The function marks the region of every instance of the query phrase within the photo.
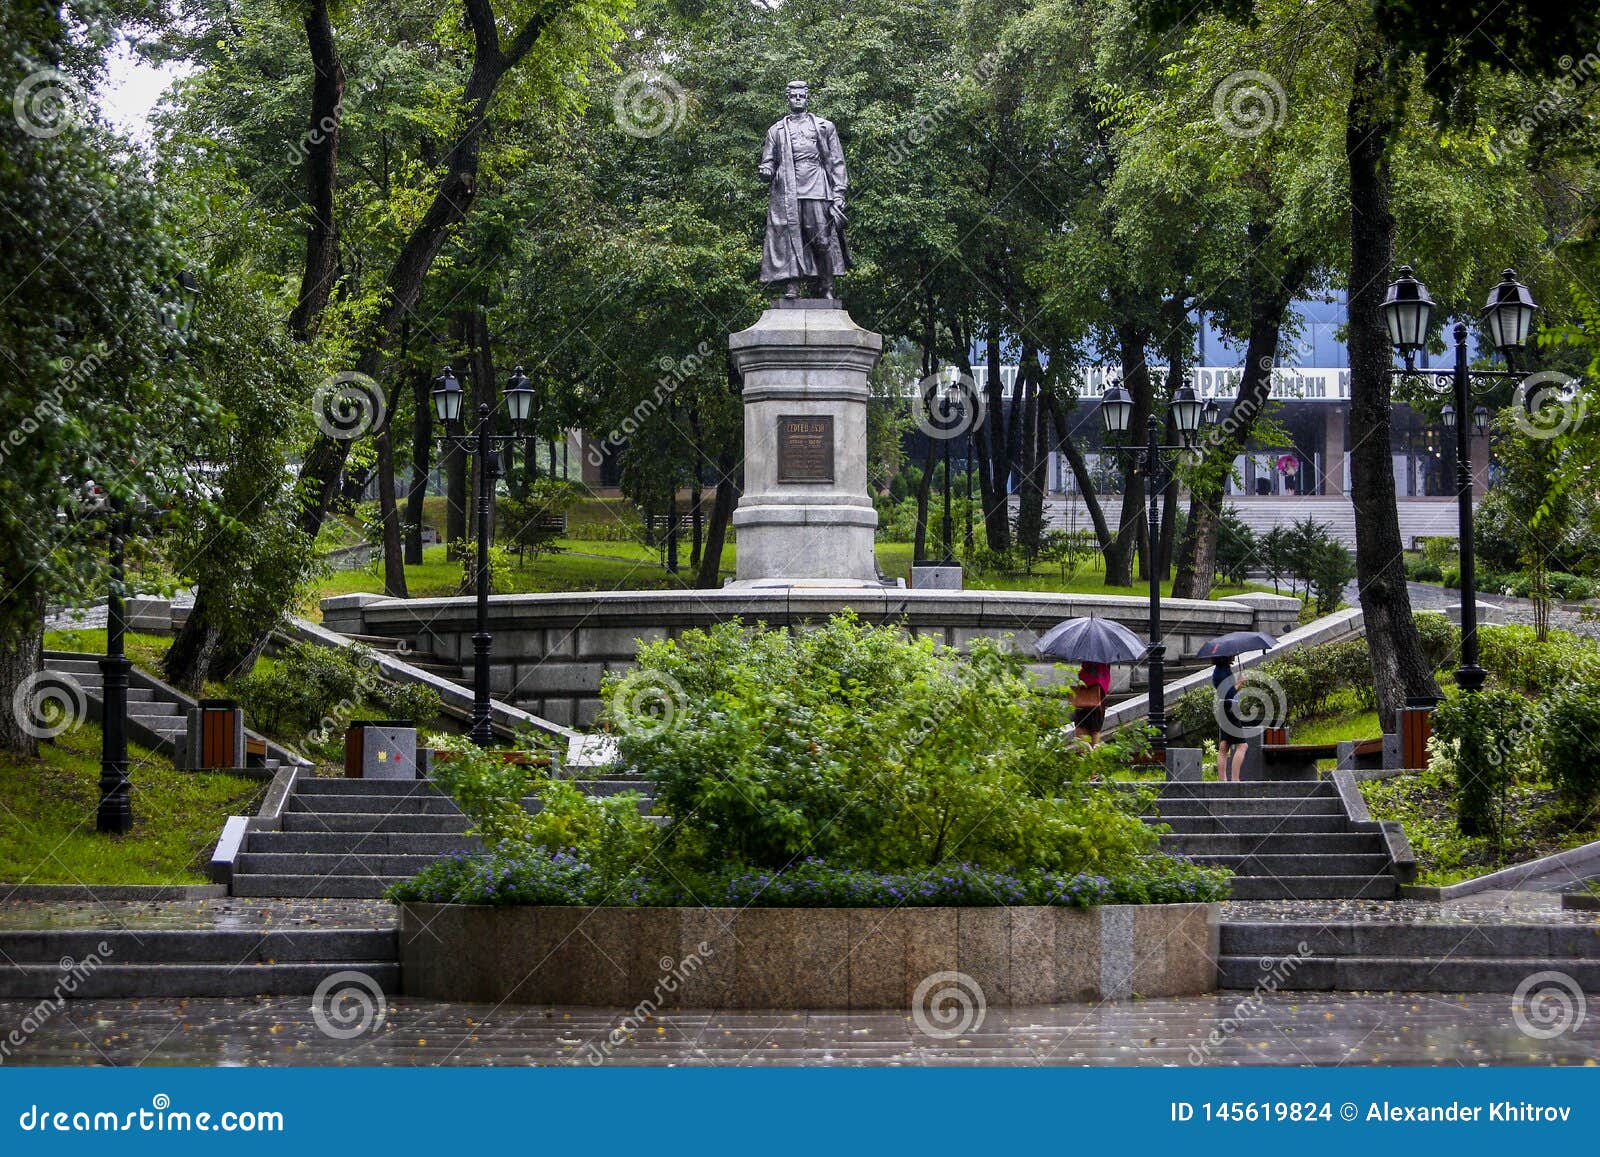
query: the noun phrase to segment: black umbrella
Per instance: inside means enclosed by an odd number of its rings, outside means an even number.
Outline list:
[[[1135,662],[1145,654],[1146,646],[1136,635],[1116,622],[1093,617],[1064,620],[1053,627],[1034,644],[1038,654],[1071,662],[1093,662],[1111,664]]]
[[[1230,658],[1250,651],[1265,651],[1277,646],[1277,640],[1271,635],[1256,631],[1238,631],[1226,634],[1210,640],[1201,645],[1196,653],[1197,657],[1217,659]]]

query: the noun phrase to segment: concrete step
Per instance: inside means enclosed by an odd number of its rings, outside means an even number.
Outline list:
[[[1398,887],[1393,877],[1387,874],[1376,874],[1369,876],[1236,876],[1231,883],[1231,894],[1233,899],[1338,899],[1342,898],[1393,899],[1398,895]]]
[[[245,847],[246,853],[281,854],[301,854],[424,855],[436,857],[460,851],[480,851],[482,846],[477,840],[458,834],[318,832],[273,832],[260,831],[249,833]]]
[[[1211,835],[1346,834],[1350,831],[1349,821],[1344,814],[1325,813],[1309,815],[1168,815],[1143,817],[1147,823],[1165,823],[1177,834]]]
[[[464,833],[469,825],[464,815],[424,814],[379,815],[368,813],[354,813],[285,811],[282,817],[283,830],[291,832],[400,833]]]
[[[307,813],[362,813],[376,815],[416,815],[420,814],[453,815],[462,814],[452,798],[439,794],[419,792],[407,795],[364,795],[342,794],[337,795],[295,794],[289,798],[287,811]]]
[[[367,974],[385,993],[399,992],[399,964],[393,960],[323,963],[255,964],[105,964],[77,980],[72,999],[112,999],[178,997],[243,997],[263,995],[310,995],[327,976],[349,969]],[[57,964],[21,965],[0,971],[0,999],[39,999],[57,996],[64,974]]]
[[[299,898],[354,898],[379,899],[390,884],[401,882],[409,876],[375,876],[355,874],[333,875],[298,874],[244,874],[233,879],[233,895],[240,896]]]
[[[1249,796],[1211,800],[1188,797],[1159,798],[1155,805],[1157,812],[1163,816],[1247,815],[1256,816],[1284,816],[1345,815],[1342,804],[1336,795],[1320,795],[1300,797],[1273,796]]]
[[[159,701],[152,699],[137,701],[130,698],[129,703],[129,714],[143,718],[164,717],[175,718],[179,716],[179,710],[176,703],[168,700]]]
[[[442,794],[430,781],[415,779],[372,779],[320,776],[302,776],[295,781],[295,794],[299,796],[323,795],[402,796],[414,794]]]
[[[0,958],[19,965],[46,965],[62,970],[67,959],[89,968],[115,964],[216,964],[230,967],[266,963],[317,963],[396,959],[398,948],[394,929],[315,929],[273,930],[213,929],[54,929],[0,932]]]
[[[1538,957],[1490,957],[1454,956],[1444,959],[1420,957],[1340,957],[1280,963],[1271,971],[1278,989],[1316,991],[1494,992],[1513,993],[1533,974],[1552,970],[1549,959]],[[1258,956],[1222,956],[1219,960],[1219,988],[1252,989],[1266,978]],[[1600,994],[1600,959],[1562,960],[1560,969],[1586,993]]]
[[[76,675],[83,674],[97,677],[101,674],[99,660],[95,658],[51,658],[45,664],[45,668],[52,671],[70,673]]]
[[[1179,798],[1218,799],[1254,798],[1266,795],[1279,798],[1319,797],[1323,796],[1337,798],[1337,792],[1329,780],[1286,780],[1279,781],[1220,782],[1216,781],[1188,782],[1168,782],[1161,785],[1159,795],[1160,799]]]
[[[1369,877],[1386,873],[1391,865],[1388,856],[1382,852],[1359,854],[1268,854],[1234,855],[1194,854],[1184,851],[1185,855],[1202,866],[1229,868],[1240,876],[1271,876],[1284,878],[1327,877]]]
[[[1256,834],[1164,834],[1160,837],[1162,850],[1190,856],[1267,855],[1334,855],[1383,854],[1386,847],[1377,833],[1341,832],[1335,833]]]
[[[241,853],[236,862],[235,871],[254,875],[372,875],[410,877],[438,860],[439,856],[422,853],[376,853],[363,849],[341,853]]]
[[[1220,927],[1220,951],[1226,955],[1284,956],[1297,952],[1302,943],[1316,956],[1379,956],[1443,958],[1459,955],[1481,958],[1498,956],[1540,958],[1553,961],[1564,959],[1600,959],[1600,924],[1493,924],[1477,922],[1392,923],[1384,922],[1270,922],[1224,921]]]

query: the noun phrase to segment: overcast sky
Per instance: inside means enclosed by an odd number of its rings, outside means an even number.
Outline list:
[[[106,119],[120,131],[136,140],[145,141],[149,140],[149,118],[170,84],[188,70],[183,65],[169,65],[157,68],[139,60],[125,44],[120,44],[108,57],[108,79],[98,94],[100,106]]]

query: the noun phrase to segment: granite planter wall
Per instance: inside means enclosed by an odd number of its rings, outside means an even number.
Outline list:
[[[1091,615],[1112,619],[1143,637],[1149,615],[1146,600],[1127,596],[1047,594],[1033,592],[729,587],[713,590],[491,596],[489,625],[494,638],[491,678],[494,697],[568,728],[590,726],[598,709],[600,683],[607,672],[625,672],[633,666],[640,640],[654,641],[729,620],[787,628],[820,621],[849,608],[869,623],[904,622],[910,631],[964,650],[978,637],[1010,640],[1010,645],[1029,654],[1036,638],[1064,618]],[[469,666],[476,609],[471,598],[401,600],[361,594],[323,599],[323,626],[336,632],[406,640],[416,650]],[[1163,600],[1163,621],[1170,660],[1191,659],[1202,642],[1234,630],[1259,630],[1276,635],[1294,627],[1300,604],[1292,597],[1255,594],[1215,600]],[[1114,668],[1118,681],[1132,677],[1141,687],[1145,669],[1137,665]],[[1035,664],[1032,669],[1043,678],[1061,678],[1071,673],[1052,664]]]
[[[846,909],[504,907],[406,903],[400,913],[402,987],[406,996],[464,1001],[633,1007],[647,1001],[659,1008],[909,1009],[922,982],[943,972],[970,977],[989,1008],[1212,992],[1217,981],[1218,911],[1216,904],[1114,905],[1085,909],[1051,907]]]

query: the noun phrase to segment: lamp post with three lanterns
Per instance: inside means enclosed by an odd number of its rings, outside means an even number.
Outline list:
[[[492,500],[496,482],[501,475],[501,455],[508,454],[523,435],[532,410],[535,391],[519,364],[508,380],[503,399],[514,432],[509,435],[494,434],[492,409],[486,401],[478,405],[473,427],[462,429],[463,390],[449,365],[445,367],[431,392],[436,416],[446,429],[439,437],[442,447],[477,456],[475,507],[477,523],[475,575],[476,620],[474,637],[474,698],[471,735],[473,743],[484,748],[493,742],[490,687],[490,659],[493,639],[488,629],[488,601],[490,589],[489,539]]]
[[[1459,321],[1453,326],[1454,365],[1449,371],[1418,370],[1415,365],[1416,354],[1425,344],[1435,303],[1410,266],[1401,266],[1398,278],[1388,287],[1382,309],[1391,342],[1405,365],[1390,370],[1391,376],[1426,382],[1447,397],[1440,414],[1445,429],[1455,433],[1461,592],[1461,660],[1456,672],[1457,685],[1467,692],[1480,691],[1487,675],[1478,663],[1478,646],[1472,475],[1470,433],[1486,434],[1490,420],[1487,406],[1473,403],[1473,390],[1487,388],[1506,381],[1521,384],[1524,375],[1512,366],[1512,354],[1525,347],[1538,305],[1510,268],[1491,292],[1482,313],[1491,341],[1507,362],[1507,369],[1469,369],[1466,323]]]
[[[1154,751],[1163,757],[1166,751],[1167,729],[1164,705],[1164,644],[1161,639],[1161,595],[1162,569],[1157,558],[1160,538],[1160,505],[1166,489],[1174,483],[1173,465],[1182,454],[1196,448],[1201,427],[1214,428],[1220,419],[1220,409],[1215,400],[1202,404],[1187,378],[1170,395],[1169,410],[1180,441],[1175,446],[1160,443],[1161,420],[1152,412],[1146,419],[1145,444],[1141,447],[1128,441],[1135,403],[1120,383],[1115,382],[1102,394],[1101,416],[1109,447],[1141,468],[1148,480],[1148,518],[1149,630],[1150,646],[1147,655],[1149,702],[1148,723],[1154,733]]]

